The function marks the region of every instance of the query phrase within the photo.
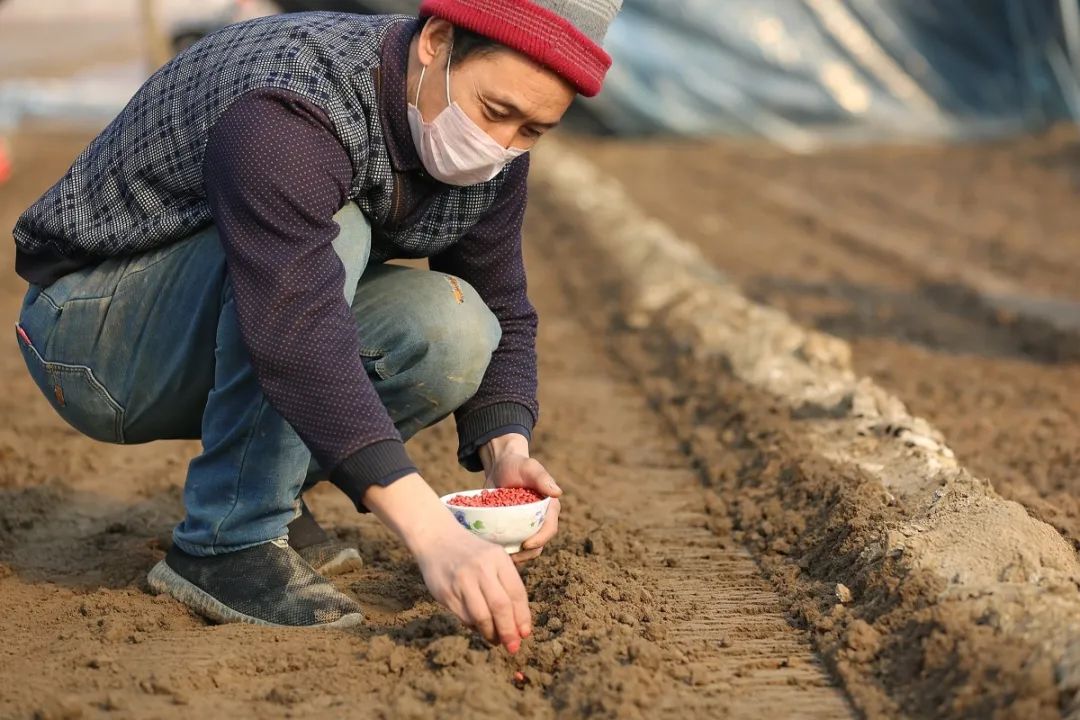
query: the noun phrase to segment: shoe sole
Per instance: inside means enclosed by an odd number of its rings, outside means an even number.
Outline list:
[[[359,569],[363,567],[363,560],[357,548],[347,547],[341,549],[338,553],[317,567],[313,565],[313,569],[317,572],[325,576],[333,576]],[[303,551],[298,551],[301,555],[303,558]]]
[[[218,623],[242,623],[267,627],[341,628],[355,627],[364,621],[364,616],[359,613],[352,613],[344,616],[333,622],[306,626],[290,626],[270,622],[234,610],[178,574],[163,559],[152,568],[147,577],[150,588],[157,594],[167,594],[206,618]]]

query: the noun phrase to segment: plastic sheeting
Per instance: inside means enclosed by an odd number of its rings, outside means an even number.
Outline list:
[[[719,134],[764,136],[789,149],[803,151],[841,140],[969,138],[1034,130],[1058,120],[1080,118],[1080,0],[625,0],[623,11],[611,28],[605,44],[615,61],[600,97],[576,103],[572,117],[578,127],[624,135],[655,133],[683,135]],[[368,13],[416,13],[419,0],[273,0],[283,11],[328,10]],[[77,93],[0,86],[0,112],[16,98],[23,113],[30,105],[62,110]],[[224,21],[208,19],[200,34]],[[95,106],[109,94],[94,91]]]
[[[971,137],[1023,131],[1077,115],[1076,47],[1071,17],[1077,9],[1076,0],[935,0],[722,0],[626,0],[623,12],[608,34],[606,45],[616,60],[603,94],[588,106],[606,126],[619,134],[652,133],[762,135],[794,150],[810,149],[826,141],[889,138]]]
[[[610,30],[605,45],[616,61],[601,96],[578,105],[593,117],[592,125],[618,134],[658,133],[760,135],[796,151],[811,149],[825,142],[888,138],[948,138],[996,135],[1035,129],[1057,120],[1080,117],[1080,87],[1075,70],[1080,63],[1080,9],[1074,0],[636,0],[625,0],[623,11]],[[277,0],[285,10],[335,9],[359,12],[416,12],[416,0]]]

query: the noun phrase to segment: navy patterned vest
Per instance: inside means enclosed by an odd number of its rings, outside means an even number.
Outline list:
[[[269,17],[225,27],[202,40],[153,74],[116,118],[77,158],[68,172],[20,217],[14,231],[16,244],[31,255],[50,245],[61,255],[80,253],[96,256],[127,255],[165,245],[187,237],[213,221],[202,187],[202,163],[209,130],[235,99],[252,90],[270,87],[286,89],[308,98],[328,115],[357,172],[349,194],[373,225],[372,261],[432,255],[456,242],[491,206],[507,172],[486,183],[439,193],[420,218],[407,227],[391,231],[381,228],[392,209],[393,177],[379,112],[375,79],[383,40],[390,27],[416,18],[317,12]]]

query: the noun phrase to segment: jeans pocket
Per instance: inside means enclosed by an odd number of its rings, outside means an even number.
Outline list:
[[[24,359],[33,380],[62,419],[82,433],[96,440],[113,443],[123,443],[124,410],[97,378],[88,366],[48,361],[44,359],[21,326],[16,324],[17,337]]]
[[[372,381],[387,380],[391,378],[393,374],[385,367],[386,353],[382,351],[374,351],[361,348],[360,353],[362,364],[369,377]]]

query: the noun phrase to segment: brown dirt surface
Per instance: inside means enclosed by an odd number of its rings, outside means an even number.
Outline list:
[[[1035,295],[1075,302],[1080,296],[1080,202],[1080,137],[1067,127],[1039,137],[949,148],[861,148],[798,158],[757,146],[720,142],[578,142],[573,146],[621,181],[643,209],[695,243],[752,298],[779,307],[801,322],[848,340],[853,348],[856,371],[873,378],[941,430],[963,464],[1080,545],[1080,359],[1056,353],[1052,338],[1040,342],[1023,324],[972,308],[963,282],[942,286],[940,269],[951,268],[998,277]],[[903,255],[925,260],[907,263],[835,228],[852,219],[902,245]],[[776,188],[792,189],[836,214],[837,223],[791,210],[769,199]]]
[[[0,623],[0,716],[40,718],[242,716],[275,717],[790,717],[849,717],[849,706],[811,651],[805,634],[788,624],[784,599],[762,577],[732,528],[727,503],[707,488],[681,441],[625,369],[604,351],[605,343],[577,319],[582,310],[559,282],[562,270],[544,249],[552,227],[534,213],[528,251],[533,295],[543,318],[540,343],[543,417],[534,448],[567,490],[562,531],[553,548],[524,572],[538,629],[517,657],[485,646],[430,600],[406,552],[370,517],[358,517],[343,496],[327,486],[316,490],[313,508],[338,534],[359,544],[366,566],[334,579],[362,602],[370,621],[358,631],[319,632],[208,625],[168,598],[147,594],[144,574],[162,555],[180,511],[180,486],[196,443],[179,442],[119,447],[92,442],[62,424],[29,380],[13,339],[0,360],[0,593],[5,610]],[[62,173],[87,138],[27,133],[15,139],[20,158],[32,158],[0,192],[0,222],[11,227],[17,214]],[[454,429],[445,422],[411,443],[412,453],[441,492],[477,484],[454,464]],[[0,308],[13,320],[25,286],[10,271],[0,283]],[[0,260],[12,267],[11,243],[0,249]],[[872,647],[875,637],[864,631],[861,644]]]
[[[857,709],[867,717],[1043,718],[1072,717],[1080,708],[1080,655],[1077,651],[1080,564],[1071,543],[1016,502],[1003,501],[985,481],[962,469],[936,429],[909,415],[899,399],[853,373],[848,343],[796,325],[786,314],[748,301],[714,273],[698,252],[630,202],[620,183],[566,149],[537,158],[534,201],[550,228],[550,252],[567,269],[560,277],[612,351],[639,377],[649,397],[666,417],[734,518],[734,538],[750,546],[795,616],[812,630],[816,646],[843,682]]]

